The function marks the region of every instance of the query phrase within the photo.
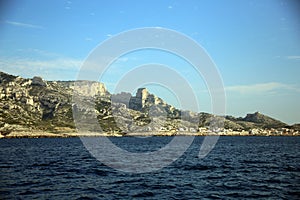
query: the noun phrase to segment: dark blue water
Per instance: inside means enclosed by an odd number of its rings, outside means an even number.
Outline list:
[[[119,172],[104,165],[91,156],[82,144],[79,138],[52,138],[30,139],[0,139],[0,199],[134,199],[253,199],[300,199],[300,137],[221,137],[216,146],[208,156],[203,159],[198,159],[198,153],[203,137],[197,137],[186,153],[171,165],[161,170],[150,173],[138,174]],[[129,137],[113,138],[113,142],[128,150],[138,151],[139,145],[143,149],[155,149],[170,141],[170,137],[156,137],[148,138],[141,143],[141,139]]]

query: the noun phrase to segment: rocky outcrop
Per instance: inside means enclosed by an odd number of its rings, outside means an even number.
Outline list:
[[[150,95],[146,88],[139,88],[136,93],[136,96],[131,97],[129,101],[129,108],[133,109],[134,110],[142,111],[146,106],[146,103],[153,103],[153,94],[152,96],[148,96]]]
[[[129,108],[135,110],[139,111],[144,112],[151,115],[152,116],[158,116],[165,115],[169,117],[170,118],[180,118],[181,114],[179,110],[172,106],[168,104],[160,98],[152,94],[150,94],[146,88],[139,88],[136,93],[136,96],[131,97],[129,101]]]
[[[47,83],[40,77],[36,77],[35,75],[31,81],[31,85],[36,86],[46,87],[47,85]]]

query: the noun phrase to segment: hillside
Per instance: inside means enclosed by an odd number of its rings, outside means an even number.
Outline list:
[[[270,117],[257,112],[253,114],[248,114],[243,118],[236,118],[231,116],[221,117],[217,117],[207,113],[195,113],[188,111],[182,111],[168,104],[162,99],[152,94],[145,88],[138,89],[134,97],[129,93],[111,94],[107,91],[103,83],[88,81],[45,81],[39,77],[35,77],[28,79],[0,72],[0,131],[3,136],[9,135],[12,132],[21,132],[44,131],[50,132],[55,134],[64,133],[72,133],[76,132],[73,113],[78,121],[85,128],[84,130],[92,132],[99,131],[99,127],[104,132],[111,134],[117,133],[123,135],[132,132],[152,132],[167,131],[171,132],[182,131],[198,131],[199,128],[209,127],[213,119],[214,121],[224,122],[224,128],[239,131],[257,129],[276,129],[288,127],[286,124]],[[91,119],[87,118],[89,113],[96,114],[96,118],[100,126],[94,124]],[[80,98],[75,104],[72,101],[73,94]],[[299,125],[294,125],[293,128],[299,128]],[[73,110],[77,110],[74,114]]]

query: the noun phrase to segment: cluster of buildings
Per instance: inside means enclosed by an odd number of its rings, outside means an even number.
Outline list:
[[[197,128],[191,127],[180,127],[175,129],[171,129],[168,127],[161,127],[159,131],[162,132],[167,132],[171,131],[176,132],[183,134],[187,134],[204,135],[250,135],[248,136],[252,135],[273,136],[293,136],[300,135],[300,131],[288,128],[277,128],[279,129],[272,128],[268,129],[256,128],[249,130],[236,130],[228,129],[224,128],[212,129],[208,127],[201,127]]]
[[[272,128],[270,129],[253,129],[249,131],[249,134],[254,135],[300,135],[300,132],[296,130],[287,128],[280,128],[276,129]]]

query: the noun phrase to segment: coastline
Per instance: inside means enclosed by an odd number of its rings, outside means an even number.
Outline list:
[[[3,138],[3,139],[10,138],[60,138],[83,137],[141,137],[164,136],[251,136],[300,136],[300,134],[250,134],[249,132],[243,131],[240,132],[238,131],[223,133],[225,132],[215,133],[190,132],[170,132],[166,131],[160,132],[133,132],[124,134],[120,133],[113,133],[105,132],[101,133],[97,132],[86,132],[82,133],[74,132],[67,132],[55,133],[43,131],[13,131],[9,134],[5,135],[5,136],[0,134],[0,139]]]

